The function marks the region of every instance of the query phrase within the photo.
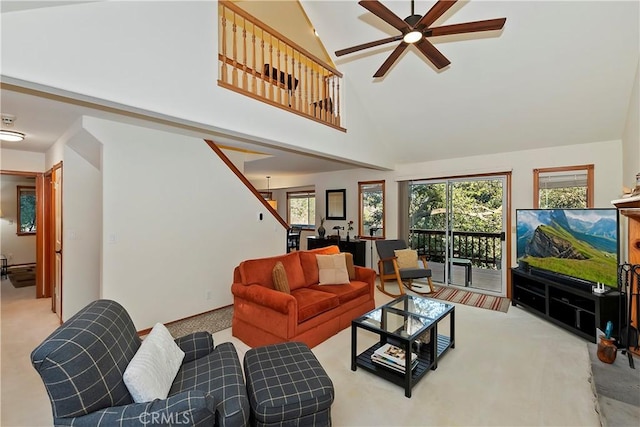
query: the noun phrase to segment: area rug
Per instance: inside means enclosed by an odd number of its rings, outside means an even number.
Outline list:
[[[607,364],[600,361],[597,356],[597,344],[587,343],[591,364],[591,376],[590,381],[594,392],[597,398],[597,408],[603,426],[628,426],[637,425],[640,418],[640,358],[634,357],[635,370],[630,367],[627,356],[619,351],[613,364]]]
[[[180,337],[192,332],[199,331],[206,331],[212,333],[231,327],[233,312],[233,307],[232,305],[181,320],[165,325],[174,337]]]
[[[16,267],[8,270],[8,277],[12,284],[16,288],[21,288],[31,286],[35,286],[36,280],[35,267]]]
[[[435,292],[427,294],[426,297],[439,299],[447,301],[491,310],[500,311],[505,313],[509,310],[510,300],[506,298],[477,293],[446,287],[440,287],[436,286]]]

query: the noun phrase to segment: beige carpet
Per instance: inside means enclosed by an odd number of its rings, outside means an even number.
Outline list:
[[[332,422],[337,426],[601,426],[594,404],[595,398],[589,383],[590,365],[585,341],[517,307],[511,307],[508,314],[456,304],[456,347],[441,358],[437,370],[429,372],[414,388],[412,399],[405,398],[401,388],[360,369],[355,372],[350,370],[351,329],[346,329],[312,349],[335,384],[335,400],[332,406]],[[2,318],[0,426],[51,426],[51,406],[42,382],[30,363],[28,354],[59,324],[50,309],[51,299],[34,299],[31,288],[15,289],[8,280],[2,280]],[[249,347],[231,335],[231,328],[214,333],[215,344],[229,341],[235,345],[241,361]],[[363,347],[373,342],[376,336],[365,331],[358,331],[358,344]],[[391,300],[376,291],[376,306]]]

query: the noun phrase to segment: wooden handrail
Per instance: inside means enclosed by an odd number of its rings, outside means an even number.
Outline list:
[[[272,206],[268,204],[266,200],[262,197],[258,191],[242,173],[215,143],[211,140],[204,140],[207,144],[220,158],[229,168],[243,183],[261,202],[266,209],[270,212],[285,229],[290,228],[287,223]]]

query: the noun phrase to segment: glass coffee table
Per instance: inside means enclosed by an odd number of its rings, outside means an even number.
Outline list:
[[[436,300],[406,294],[353,320],[352,325],[351,368],[354,372],[360,367],[405,388],[405,397],[411,397],[412,387],[429,371],[437,368],[439,358],[450,348],[455,348],[455,306]],[[379,341],[358,355],[357,347],[357,334],[359,328],[379,335]],[[438,334],[438,323],[449,316],[449,336]],[[406,354],[410,351],[415,354],[413,358],[398,356],[398,348]],[[388,353],[393,353],[393,357],[388,357],[381,351],[389,347],[387,343],[392,346]],[[403,368],[400,363],[405,363]]]

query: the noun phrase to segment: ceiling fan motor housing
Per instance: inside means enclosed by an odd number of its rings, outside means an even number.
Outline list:
[[[421,15],[414,14],[405,18],[404,20],[411,28],[415,28],[415,25],[419,22],[422,17]]]

